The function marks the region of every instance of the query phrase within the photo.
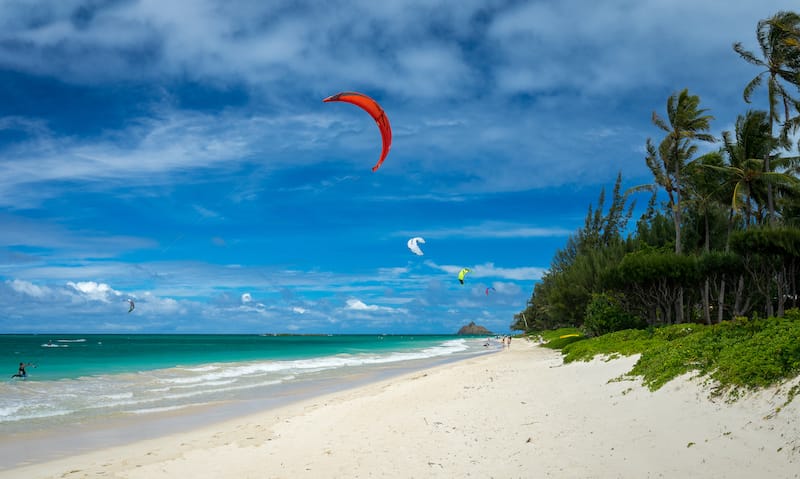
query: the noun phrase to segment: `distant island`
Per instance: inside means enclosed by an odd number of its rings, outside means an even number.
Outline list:
[[[459,335],[491,335],[492,333],[483,326],[477,325],[473,322],[470,322],[468,325],[461,327],[457,333]]]

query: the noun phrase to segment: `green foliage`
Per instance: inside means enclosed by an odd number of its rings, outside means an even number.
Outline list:
[[[685,285],[697,283],[699,277],[696,257],[681,255],[670,252],[647,250],[642,250],[627,254],[619,264],[617,280],[623,282],[644,284],[667,283]]]
[[[736,387],[766,387],[786,378],[788,374],[800,374],[800,322],[784,318],[765,321],[759,325],[761,329],[752,333],[746,340],[740,341],[720,351],[716,368],[710,376],[721,384]]]
[[[652,390],[658,389],[672,379],[696,369],[700,374],[707,373],[710,365],[709,350],[713,351],[715,348],[706,341],[707,328],[701,325],[694,325],[690,331],[684,328],[684,332],[691,333],[669,339],[671,335],[665,334],[663,339],[656,339],[650,348],[642,352],[642,356],[629,374],[642,376],[644,384]],[[685,325],[672,325],[676,326],[685,327]]]
[[[646,330],[624,330],[563,345],[564,361],[589,360],[598,355],[641,355],[629,374],[642,377],[643,383],[652,390],[656,390],[674,378],[687,373],[695,373],[713,380],[719,393],[767,387],[797,376],[800,372],[800,310],[789,310],[784,318],[752,319],[741,318],[710,326],[699,324],[679,324]]]
[[[576,328],[570,327],[565,328],[561,328],[553,330],[544,331],[540,333],[544,341],[548,342],[556,340],[563,336],[576,334],[581,335],[581,331]]]
[[[582,326],[586,306],[589,302],[592,294],[602,290],[602,277],[608,269],[617,264],[624,255],[632,249],[632,243],[623,239],[622,234],[631,215],[631,207],[626,207],[626,197],[620,193],[622,179],[620,174],[615,184],[611,204],[605,213],[605,191],[601,191],[596,210],[590,204],[586,217],[584,227],[569,238],[564,248],[556,252],[549,270],[535,286],[525,314],[529,330],[544,327],[553,328],[566,325]],[[519,328],[519,322],[516,317],[514,326]]]
[[[701,277],[726,276],[732,276],[742,271],[743,267],[742,259],[740,255],[732,253],[728,253],[720,251],[711,251],[698,257],[698,266]]]
[[[652,329],[651,332],[653,338],[657,340],[668,341],[672,341],[681,338],[687,337],[702,329],[704,326],[700,324],[686,323],[667,326]]]
[[[625,311],[616,297],[606,293],[594,293],[586,309],[584,324],[584,328],[590,336],[597,336],[621,330],[637,328],[646,326],[641,320],[635,316]]]
[[[560,338],[555,339],[544,344],[544,346],[553,349],[561,349],[569,345],[586,339],[586,337],[582,335],[567,335],[566,337]]]
[[[549,331],[545,331],[540,334],[542,338],[545,342],[542,346],[553,349],[561,349],[569,344],[586,339],[586,337],[576,328],[560,328],[560,329]]]
[[[623,330],[579,342],[577,342],[564,347],[562,351],[565,363],[582,360],[583,361],[588,361],[598,355],[611,355],[616,354],[626,356],[640,353],[651,346],[654,341],[652,338],[652,333],[644,330]]]
[[[745,50],[740,42],[733,49],[746,61],[764,69],[745,87],[744,98],[749,100],[757,88],[766,86],[768,111],[751,110],[737,116],[734,132],[723,131],[721,148],[698,156],[700,143],[718,141],[711,134],[712,113],[701,107],[701,99],[684,88],[668,97],[664,117],[653,111],[651,119],[663,137],[646,140],[644,161],[652,173],[653,182],[631,187],[622,195],[620,174],[608,199],[603,189],[594,207],[589,205],[584,224],[553,257],[549,270],[537,284],[523,314],[515,315],[513,328],[527,330],[568,326],[582,327],[591,336],[628,327],[632,315],[655,327],[689,321],[718,322],[737,316],[783,316],[787,307],[800,306],[800,156],[795,156],[787,134],[800,128],[800,115],[795,115],[800,102],[794,93],[800,82],[800,13],[780,12],[758,22],[757,37],[761,55]],[[633,211],[632,194],[644,191],[653,193],[646,209],[632,230],[627,227]],[[774,127],[783,125],[779,134]]]
[[[755,253],[765,255],[775,255],[783,257],[796,257],[800,256],[800,229],[792,228],[753,228],[746,231],[739,232],[731,236],[731,248],[736,252],[742,255],[752,254]]]
[[[682,255],[661,250],[644,249],[627,254],[617,266],[608,270],[604,284],[608,290],[616,292],[619,298],[624,298],[622,306],[628,313],[644,319],[651,325],[668,324],[677,321],[676,306],[678,300],[685,291],[698,288],[702,280],[697,256]]]
[[[654,192],[648,204],[646,211],[637,222],[635,241],[642,247],[661,248],[668,250],[674,250],[674,244],[675,232],[673,220],[660,211],[656,211],[656,202],[657,196]]]

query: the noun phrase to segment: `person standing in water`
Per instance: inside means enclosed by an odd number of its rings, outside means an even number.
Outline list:
[[[19,363],[18,373],[14,375],[11,376],[11,378],[26,378],[27,376],[26,367],[28,366],[32,366],[32,364],[30,363],[26,364],[22,362]]]

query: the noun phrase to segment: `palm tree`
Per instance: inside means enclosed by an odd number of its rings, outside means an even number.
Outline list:
[[[746,50],[739,41],[732,47],[745,61],[764,69],[745,86],[743,95],[746,102],[750,103],[751,97],[756,88],[766,79],[769,108],[769,131],[771,136],[775,122],[781,123],[784,127],[781,135],[784,140],[788,140],[788,131],[791,124],[796,123],[790,121],[790,108],[799,105],[788,92],[784,83],[798,82],[797,72],[798,60],[797,48],[793,43],[797,39],[795,35],[800,25],[800,15],[793,12],[781,11],[769,18],[758,22],[757,37],[762,56],[758,57],[753,53]],[[767,182],[767,205],[770,224],[774,224],[774,201],[772,185]],[[765,172],[771,172],[770,151],[763,156]],[[779,112],[779,102],[783,107],[783,117]]]
[[[669,195],[675,227],[675,254],[682,254],[681,235],[681,194],[683,187],[683,179],[686,162],[695,154],[697,148],[695,141],[715,142],[714,136],[703,132],[710,130],[710,121],[714,117],[704,114],[707,110],[698,108],[700,99],[697,95],[689,95],[688,90],[685,89],[678,94],[671,95],[667,102],[667,119],[662,119],[657,113],[653,112],[652,120],[654,124],[667,133],[658,150],[658,160],[650,157],[657,152],[648,138],[648,166],[657,164],[659,172],[656,176],[656,182],[664,187]]]
[[[759,193],[766,187],[775,186],[784,187],[788,185],[796,184],[797,180],[791,170],[784,170],[796,163],[796,158],[782,157],[769,153],[775,150],[780,141],[771,135],[767,111],[749,111],[744,115],[740,115],[737,119],[735,127],[735,141],[731,137],[731,133],[727,131],[723,132],[723,148],[729,163],[723,166],[707,166],[726,174],[732,187],[730,198],[732,212],[738,211],[741,207],[743,201],[745,230],[752,222],[754,204],[758,206]],[[765,157],[774,165],[784,171],[765,171]]]
[[[687,164],[686,201],[690,206],[690,211],[694,210],[703,220],[703,253],[708,254],[711,250],[711,217],[720,212],[720,201],[726,186],[724,178],[708,167],[712,165],[722,166],[723,162],[722,155],[717,151],[702,156]],[[701,293],[704,317],[707,324],[711,324],[710,289],[711,283],[710,278],[706,277],[704,283],[703,289]]]
[[[727,159],[727,164],[723,166],[708,164],[702,166],[721,172],[724,176],[729,187],[727,194],[730,202],[730,209],[728,229],[728,239],[733,228],[733,220],[740,209],[744,210],[744,229],[748,228],[753,221],[753,206],[760,209],[759,202],[763,203],[764,186],[777,185],[795,185],[797,180],[791,172],[774,172],[765,170],[763,158],[770,158],[775,165],[788,166],[796,159],[778,157],[771,154],[779,142],[770,132],[770,122],[766,111],[751,111],[743,115],[739,115],[735,125],[735,141],[728,131],[723,132],[723,144],[722,151]],[[733,315],[740,315],[746,307],[741,304],[743,283],[743,277],[740,277],[735,301]],[[721,322],[725,291],[725,282],[720,287],[718,318]],[[725,251],[729,251],[729,243],[726,239]]]
[[[706,132],[710,129],[710,121],[713,117],[705,114],[706,110],[699,108],[700,100],[698,96],[689,94],[687,88],[678,93],[671,95],[667,101],[667,118],[663,119],[654,111],[652,117],[653,123],[667,134],[657,148],[650,138],[647,139],[647,152],[646,161],[654,176],[655,185],[643,185],[632,190],[648,189],[653,190],[656,185],[663,187],[668,195],[675,232],[675,254],[682,254],[681,232],[682,212],[681,196],[684,189],[684,176],[687,162],[693,157],[697,150],[696,141],[715,142],[714,137]],[[684,318],[683,295],[682,289],[678,294],[675,310],[676,314],[675,323],[682,323]]]
[[[777,15],[767,20],[774,31],[774,35],[777,39],[776,42],[784,48],[782,55],[784,59],[784,66],[783,70],[789,70],[789,75],[783,74],[781,78],[794,85],[800,89],[800,15],[793,13],[787,13],[783,15]],[[782,133],[783,139],[788,141],[788,133],[796,131],[800,126],[800,114],[791,118],[787,116]],[[800,103],[794,99],[789,99],[789,102],[794,104],[795,110],[800,111]]]
[[[723,168],[730,176],[733,187],[731,198],[731,207],[733,211],[738,211],[741,200],[745,200],[744,208],[745,212],[745,229],[750,225],[752,217],[754,194],[758,186],[766,183],[765,178],[772,175],[765,171],[764,158],[770,158],[777,142],[771,134],[771,128],[766,111],[750,111],[737,118],[735,129],[735,142],[731,137],[731,133],[727,131],[723,132],[723,148],[729,163]]]

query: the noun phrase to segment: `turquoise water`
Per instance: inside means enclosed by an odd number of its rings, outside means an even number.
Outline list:
[[[192,366],[209,363],[317,358],[341,354],[351,355],[407,351],[435,346],[458,338],[454,336],[362,335],[299,336],[237,335],[0,335],[0,363],[6,366],[9,376],[15,373],[20,362],[32,363],[36,366],[27,368],[28,381],[38,381],[79,378],[85,376],[137,372],[181,366]]]
[[[454,336],[361,335],[302,336],[221,335],[0,335],[0,363],[7,367],[5,380],[0,381],[0,429],[5,433],[19,435],[81,425],[89,425],[122,418],[142,419],[194,407],[273,398],[313,389],[314,385],[346,383],[356,377],[376,376],[380,371],[419,368],[439,362],[465,358],[493,350],[484,346],[485,338],[466,338]],[[20,362],[32,363],[24,380],[11,378]]]

